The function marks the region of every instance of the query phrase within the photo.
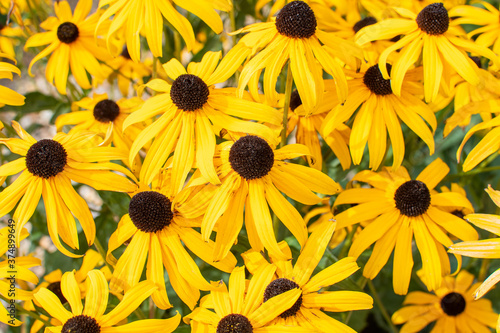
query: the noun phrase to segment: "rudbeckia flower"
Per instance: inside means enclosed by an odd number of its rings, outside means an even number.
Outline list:
[[[245,224],[251,247],[259,251],[265,250],[283,260],[291,258],[279,249],[273,229],[273,224],[268,205],[303,247],[307,238],[307,230],[303,219],[296,209],[279,191],[283,192],[292,199],[305,204],[314,205],[322,200],[311,191],[330,195],[338,193],[342,188],[328,176],[315,169],[284,161],[309,154],[307,147],[299,144],[288,145],[275,150],[262,138],[250,135],[242,137],[235,142],[227,141],[219,145],[214,158],[216,170],[222,182],[206,210],[201,226],[202,237],[205,241],[209,240],[212,230],[217,229],[216,245],[213,257],[216,262],[225,256],[235,242],[243,224],[243,214],[245,210]]]
[[[433,333],[457,332],[457,333],[474,332],[490,332],[489,326],[494,329],[498,316],[493,310],[490,301],[485,299],[478,300],[474,300],[472,296],[472,291],[476,288],[479,283],[473,284],[474,276],[466,271],[461,271],[455,278],[451,276],[446,276],[443,280],[442,286],[432,294],[419,291],[411,292],[405,297],[404,304],[405,306],[397,311],[392,316],[392,322],[395,324],[404,324],[399,331],[402,333],[412,333],[421,332],[425,327],[433,322],[436,322],[432,330]]]
[[[81,293],[81,298],[84,298],[87,290],[86,280],[89,272],[99,266],[104,266],[100,269],[104,274],[108,282],[111,276],[111,274],[107,266],[104,265],[104,258],[97,252],[91,249],[89,249],[85,254],[80,269],[74,272],[75,278]],[[59,268],[43,276],[43,282],[39,283],[33,291],[35,293],[42,288],[46,288],[57,296],[62,305],[69,303],[61,291],[61,282],[63,274]],[[34,320],[29,332],[33,333],[37,332],[45,325],[41,320]],[[35,302],[38,307],[42,306],[35,300],[29,300],[24,303],[23,306],[28,311],[36,311],[34,304]],[[63,325],[55,318],[49,318],[45,315],[41,315],[41,318],[46,321],[50,321],[54,326]]]
[[[155,57],[162,57],[163,17],[177,30],[184,40],[188,49],[191,50],[195,43],[195,39],[193,29],[190,22],[176,10],[175,5],[176,5],[194,14],[204,21],[217,34],[221,33],[223,29],[223,24],[221,19],[215,9],[225,11],[230,11],[233,3],[229,0],[178,0],[156,1],[132,0],[127,1],[119,0],[100,0],[98,7],[102,8],[109,5],[102,14],[96,28],[113,17],[111,24],[107,33],[107,41],[109,49],[111,38],[124,26],[127,47],[130,53],[131,58],[136,62],[140,62],[140,32],[144,31],[149,48]]]
[[[152,299],[159,308],[164,309],[172,307],[167,296],[163,265],[167,271],[169,280],[173,288],[181,300],[193,309],[200,296],[199,290],[211,290],[211,285],[203,277],[196,263],[184,247],[184,245],[204,261],[225,272],[231,272],[236,264],[236,258],[230,254],[218,262],[213,262],[211,256],[214,249],[214,241],[203,241],[199,233],[191,227],[199,227],[201,218],[211,197],[209,188],[204,187],[205,191],[200,192],[197,187],[191,187],[184,191],[175,195],[170,195],[170,171],[163,170],[153,182],[152,189],[144,185],[133,195],[128,208],[129,213],[122,217],[115,232],[111,236],[109,240],[107,259],[115,267],[110,284],[111,290],[117,292],[126,291],[139,283],[147,259],[146,279],[156,284],[159,288],[153,292]],[[126,242],[130,242],[118,260],[111,253]]]
[[[68,272],[63,275],[61,282],[61,293],[67,299],[72,311],[67,310],[56,295],[46,288],[41,288],[34,296],[36,300],[48,314],[63,324],[55,327],[47,327],[46,331],[69,332],[104,333],[135,331],[140,331],[145,333],[166,332],[172,332],[177,328],[181,318],[180,314],[168,319],[145,319],[122,325],[114,326],[125,319],[147,298],[158,288],[150,281],[144,281],[128,291],[120,302],[108,313],[104,314],[108,306],[109,289],[104,274],[98,270],[93,270],[88,273],[89,288],[85,298],[84,307],[80,298],[80,291],[73,272]]]
[[[269,325],[280,313],[293,305],[301,295],[299,289],[289,290],[267,302],[262,303],[265,285],[270,281],[276,268],[270,265],[255,273],[250,281],[245,279],[245,267],[238,267],[233,270],[229,278],[229,289],[224,282],[216,282],[218,288],[205,297],[197,308],[191,313],[184,317],[184,321],[190,325],[193,332],[206,332],[229,333],[240,332],[244,333],[257,332],[304,332],[293,327],[285,326]],[[208,309],[215,309],[214,313]]]
[[[28,69],[29,74],[33,76],[31,71],[34,64],[41,59],[51,54],[46,67],[45,74],[47,80],[55,86],[60,94],[66,95],[66,91],[69,69],[80,87],[87,90],[92,87],[87,76],[87,72],[94,76],[98,75],[100,71],[100,66],[97,59],[104,60],[110,57],[105,48],[99,46],[99,40],[93,36],[98,18],[98,12],[87,17],[92,7],[92,0],[80,0],[77,4],[73,15],[70,6],[67,1],[58,1],[54,2],[55,17],[50,17],[39,26],[48,31],[35,34],[26,41],[25,48],[43,46],[49,44],[45,49],[32,59]]]
[[[135,97],[128,99],[123,98],[116,101],[109,99],[107,94],[94,94],[93,97],[84,97],[83,99],[72,104],[72,112],[58,116],[55,122],[57,130],[61,131],[64,125],[75,125],[67,134],[76,134],[79,132],[94,132],[104,136],[103,141],[100,145],[112,143],[116,147],[124,151],[129,151],[132,145],[133,141],[146,126],[142,123],[137,123],[127,128],[127,131],[123,132],[123,122],[130,113],[138,110],[143,103],[142,99]],[[130,166],[133,172],[140,167],[140,159],[138,155]],[[127,158],[124,162],[128,162]]]
[[[402,163],[405,153],[405,147],[403,134],[400,123],[400,119],[425,142],[429,148],[430,154],[434,154],[434,140],[433,133],[437,125],[436,117],[430,108],[418,97],[422,91],[422,86],[418,81],[420,76],[417,70],[409,72],[404,81],[399,95],[395,94],[391,85],[392,80],[384,79],[378,65],[362,68],[359,72],[349,71],[348,75],[353,77],[348,81],[349,91],[346,102],[335,107],[325,118],[321,131],[325,139],[334,134],[334,130],[350,119],[355,112],[359,109],[354,118],[349,143],[349,147],[354,165],[360,164],[367,144],[370,155],[369,167],[377,170],[386,155],[387,131],[391,142],[393,153],[393,168],[397,169]],[[387,65],[388,71],[394,74],[395,68]]]
[[[273,323],[284,327],[291,326],[298,326],[309,329],[310,332],[346,332],[354,333],[355,331],[346,325],[323,312],[341,312],[366,309],[370,309],[374,306],[372,297],[362,292],[342,290],[338,291],[325,291],[326,288],[347,278],[359,269],[354,258],[347,257],[325,268],[312,277],[311,276],[319,262],[331,238],[336,226],[335,221],[323,225],[310,235],[294,266],[290,260],[283,261],[270,254],[272,265],[268,263],[261,253],[254,250],[247,251],[243,256],[248,269],[252,274],[256,269],[261,270],[268,266],[275,267],[275,274],[264,289],[263,296],[263,305],[290,290],[300,290],[300,296],[294,304],[279,314]],[[280,246],[284,252],[290,254],[290,249],[285,242],[281,242]]]
[[[15,106],[24,105],[25,101],[25,97],[11,89],[0,85],[0,107],[6,104]],[[6,62],[0,61],[0,79],[13,79],[12,73],[17,73],[15,74],[21,75],[21,71],[14,65]],[[14,61],[16,60],[7,54],[0,53],[0,57],[10,59]]]
[[[262,136],[270,140],[276,138],[274,131],[262,124],[241,120],[236,117],[279,125],[283,119],[278,111],[266,105],[237,98],[234,94],[234,88],[216,88],[214,84],[224,82],[234,74],[248,52],[241,48],[235,47],[219,62],[221,52],[207,52],[199,63],[190,63],[186,70],[177,59],[173,59],[163,66],[168,76],[175,81],[170,83],[161,79],[154,79],[146,85],[158,92],[156,96],[149,98],[139,110],[131,114],[124,122],[124,131],[131,125],[158,115],[162,115],[137,136],[130,151],[130,161],[134,158],[142,147],[153,138],[155,138],[146,156],[141,170],[140,179],[149,185],[159,169],[163,167],[169,156],[173,152],[172,164],[173,168],[171,194],[178,192],[183,186],[189,171],[196,165],[207,180],[215,184],[220,184],[213,165],[213,158],[216,145],[216,136],[220,133],[215,128],[224,129],[231,135],[239,136],[247,133]]]
[[[488,130],[486,134],[476,146],[467,154],[462,167],[464,172],[470,171],[486,158],[500,150],[500,142],[498,138],[500,134],[500,116],[495,116],[493,119],[479,123],[471,128],[467,133],[457,151],[456,159],[459,163],[461,159],[461,154],[465,144],[475,133],[479,131]]]
[[[18,45],[19,43],[18,39],[23,36],[23,30],[19,27],[12,27],[8,25],[0,25],[0,52],[7,54],[14,59],[15,57],[14,45]]]
[[[303,103],[308,110],[312,110],[319,103],[324,90],[323,76],[322,69],[332,76],[336,84],[337,95],[340,101],[344,101],[347,96],[347,81],[340,65],[321,45],[319,41],[335,50],[337,56],[348,58],[360,52],[354,44],[318,29],[315,14],[309,5],[302,1],[292,1],[283,7],[275,18],[270,22],[256,23],[234,32],[233,34],[249,32],[239,40],[238,45],[243,45],[252,50],[252,54],[261,51],[245,64],[240,76],[238,94],[242,95],[245,87],[251,80],[255,82],[255,76],[259,76],[263,69],[265,70],[263,85],[267,103],[271,105],[279,99],[275,89],[277,78],[288,59],[293,79]]]
[[[16,246],[19,246],[19,236],[23,227],[33,215],[41,197],[43,197],[47,219],[47,227],[51,238],[57,249],[69,257],[78,257],[63,246],[59,238],[73,249],[78,249],[79,245],[75,217],[77,218],[85,234],[88,244],[92,246],[95,236],[95,224],[91,213],[85,201],[73,188],[71,181],[87,184],[95,189],[124,192],[132,192],[136,190],[136,185],[124,177],[109,170],[116,170],[129,175],[130,172],[108,160],[117,160],[126,158],[126,153],[115,148],[97,147],[92,143],[95,133],[80,133],[76,135],[57,134],[51,139],[44,139],[37,141],[14,120],[12,124],[20,138],[0,138],[0,143],[6,145],[13,153],[23,156],[18,159],[0,166],[0,177],[14,175],[21,172],[14,182],[5,188],[0,194],[0,216],[4,216],[10,212],[18,205],[13,215],[15,223]]]
[[[41,265],[41,260],[30,256],[16,256],[16,248],[12,247],[11,236],[10,227],[5,227],[0,230],[0,256],[5,259],[0,262],[0,295],[6,299],[15,301],[22,300],[27,301],[33,299],[33,292],[16,287],[12,288],[12,282],[11,278],[14,273],[16,279],[15,283],[21,284],[21,282],[29,282],[34,284],[38,284],[38,277],[29,269],[33,267]],[[0,308],[0,322],[12,326],[19,326],[23,323],[16,318],[12,318],[8,310],[2,305]],[[29,234],[24,227],[20,234],[20,240],[25,239]]]
[[[325,82],[326,90],[323,97],[322,104],[310,115],[303,105],[297,90],[294,90],[291,95],[290,102],[289,122],[288,123],[287,136],[295,129],[295,138],[297,143],[305,145],[309,148],[311,155],[306,156],[309,165],[315,169],[322,170],[323,164],[323,155],[321,151],[320,132],[326,116],[333,106],[339,104],[335,94],[332,79]],[[350,167],[351,161],[348,145],[350,133],[350,128],[341,123],[338,128],[332,131],[329,136],[323,138],[324,142],[330,147],[340,162],[344,171]]]
[[[476,241],[468,241],[454,244],[449,247],[449,252],[452,253],[478,258],[500,258],[500,238],[494,238],[492,239],[488,239]],[[500,236],[500,216],[491,214],[470,214],[463,217],[468,221],[480,228]],[[474,292],[474,298],[479,299],[491,289],[500,279],[500,269],[498,269],[487,278]],[[494,190],[490,185],[485,190],[497,206],[500,207],[500,191]]]
[[[369,184],[372,188],[352,188],[340,193],[334,205],[349,204],[358,204],[336,215],[339,227],[343,227],[364,221],[371,221],[354,240],[349,252],[349,256],[356,258],[375,242],[373,251],[363,270],[364,276],[373,280],[385,264],[394,250],[393,286],[395,293],[403,295],[407,293],[413,266],[412,247],[413,237],[422,258],[423,272],[428,278],[428,290],[435,290],[440,287],[443,275],[450,274],[450,264],[445,248],[453,244],[447,233],[464,240],[476,240],[478,235],[474,228],[461,218],[440,208],[444,207],[460,207],[472,209],[472,205],[465,196],[455,192],[438,193],[433,190],[449,171],[449,167],[441,159],[436,159],[423,170],[416,179],[412,180],[405,168],[401,167],[396,171],[391,171],[387,168],[380,172],[361,171],[352,180]]]
[[[395,9],[403,18],[388,19],[360,30],[355,39],[360,46],[372,41],[393,38],[399,35],[405,36],[388,48],[379,56],[379,67],[384,79],[390,79],[392,90],[396,96],[401,96],[404,77],[410,67],[415,64],[422,53],[423,59],[423,75],[425,99],[428,103],[436,99],[442,79],[449,82],[449,75],[455,72],[472,84],[477,85],[481,83],[474,63],[465,52],[469,52],[486,57],[499,64],[498,56],[486,47],[475,44],[474,41],[464,38],[464,32],[453,19],[450,23],[448,12],[442,3],[434,3],[427,6],[417,14],[409,10],[399,8]],[[386,67],[387,58],[393,52],[400,50],[397,59],[392,63],[393,68],[390,75]]]

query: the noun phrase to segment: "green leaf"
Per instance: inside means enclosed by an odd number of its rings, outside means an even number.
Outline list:
[[[20,106],[5,106],[0,108],[0,112],[10,111],[14,111],[20,113],[26,113],[37,112],[45,110],[54,110],[62,104],[68,104],[52,96],[46,95],[39,92],[30,92],[25,95],[26,99],[24,105]]]

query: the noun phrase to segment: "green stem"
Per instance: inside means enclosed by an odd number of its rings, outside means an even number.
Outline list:
[[[364,289],[368,281],[368,278],[361,276],[357,283],[361,290],[365,290]],[[349,311],[347,314],[347,315],[344,320],[344,324],[346,324],[347,325],[352,315],[353,311]]]
[[[392,322],[392,321],[378,294],[374,286],[372,281],[368,279],[368,286],[372,295],[372,296],[382,315],[386,321],[390,328],[392,332],[397,333],[398,331],[397,329]]]
[[[483,259],[481,265],[480,270],[478,276],[478,281],[484,281],[486,278],[488,271],[489,266],[491,259]]]
[[[107,262],[106,257],[106,252],[97,237],[96,237],[94,241],[94,245],[99,253],[102,257],[103,258],[106,265],[110,271],[111,272],[113,272],[113,267]]]
[[[14,305],[16,309],[19,313],[25,314],[31,317],[44,323],[44,325],[49,326],[53,326],[50,322],[50,321],[44,319],[38,314],[34,312],[24,309],[20,304],[16,303],[14,303]],[[6,302],[10,304],[10,300],[5,297],[1,295],[0,294],[0,298]]]
[[[231,28],[232,32],[236,31],[235,11],[235,5],[236,5],[233,1],[233,6],[230,12],[229,12]],[[236,34],[231,36],[232,40],[232,47],[235,47],[237,43],[237,38]],[[235,75],[235,81],[238,82],[240,73],[239,71],[236,71],[234,75]]]
[[[279,148],[283,147],[286,143],[287,139],[288,113],[290,103],[291,93],[292,93],[293,77],[291,71],[291,67],[290,63],[289,63],[287,68],[285,92],[285,99],[283,111],[283,129],[281,135],[281,142]]]
[[[352,240],[355,233],[359,225],[357,224],[355,225],[354,225],[351,231],[347,236],[344,243],[342,248],[339,254],[338,258],[341,259],[347,256],[348,249],[349,249],[352,243]]]

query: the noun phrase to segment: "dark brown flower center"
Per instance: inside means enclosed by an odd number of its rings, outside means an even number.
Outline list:
[[[133,196],[129,205],[129,216],[136,227],[143,232],[153,233],[162,230],[170,224],[173,218],[173,213],[171,210],[171,201],[163,194],[153,191],[144,191]]]
[[[248,318],[240,314],[229,314],[221,319],[218,324],[216,329],[216,333],[253,333],[253,328]]]
[[[371,17],[365,17],[356,23],[353,27],[354,32],[356,33],[363,28],[367,26],[372,25],[377,23],[377,21],[375,18]]]
[[[478,68],[482,68],[481,59],[480,57],[473,56],[469,56],[472,61],[476,64]]]
[[[455,292],[451,292],[442,298],[440,303],[441,307],[446,314],[450,316],[456,316],[460,314],[464,311],[466,306],[466,302],[464,298],[461,294]]]
[[[400,211],[400,213],[406,216],[411,217],[419,216],[425,213],[430,206],[431,198],[429,190],[425,183],[418,180],[411,180],[406,182],[399,186],[395,193],[394,198],[396,206]]]
[[[61,289],[61,285],[60,281],[58,281],[56,282],[50,283],[47,287],[47,289],[54,293],[59,299],[63,305],[64,304],[67,303],[67,299],[65,297],[62,293]]]
[[[100,101],[94,106],[93,114],[96,120],[102,123],[106,123],[113,122],[117,117],[120,113],[120,109],[116,102],[108,99]]]
[[[300,289],[299,285],[293,281],[285,278],[278,278],[280,279],[273,280],[266,288],[264,292],[264,302],[276,296],[286,292],[293,289]],[[295,315],[299,311],[302,304],[302,294],[292,306],[291,308],[287,310],[280,314],[280,318],[286,318]]]
[[[282,35],[292,38],[308,38],[314,35],[317,24],[316,18],[313,11],[309,6],[309,5],[302,1],[292,1],[283,7],[277,15],[275,24],[278,32]]]
[[[449,18],[448,11],[444,7],[442,3],[434,3],[427,6],[423,9],[420,12],[417,16],[416,21],[419,28],[424,32],[430,35],[440,35],[444,33],[448,30],[449,26]]]
[[[274,154],[273,150],[265,140],[256,136],[249,135],[240,138],[231,147],[229,155],[229,161],[231,166],[234,171],[247,180],[262,178],[268,174],[272,168],[274,163]]]
[[[30,147],[26,156],[26,166],[29,172],[36,176],[47,179],[56,175],[63,171],[67,163],[67,153],[64,148],[59,142],[49,139],[42,139]]]
[[[209,94],[209,89],[205,82],[202,79],[195,75],[189,74],[182,74],[176,78],[171,87],[170,96],[174,104],[180,109],[186,111],[193,111],[199,109],[207,102]]]
[[[450,213],[452,214],[462,219],[463,219],[465,215],[464,215],[463,211],[459,210],[455,210]]]
[[[299,94],[297,90],[295,90],[291,93],[290,100],[290,109],[293,111],[301,105],[302,105],[302,102]]]
[[[57,30],[57,36],[60,41],[66,44],[70,44],[76,40],[79,36],[79,30],[77,26],[73,23],[71,22],[65,22],[61,24],[60,24]]]
[[[378,65],[374,65],[369,68],[365,73],[363,79],[364,84],[374,93],[381,96],[385,95],[392,94],[392,91],[390,79],[384,79],[382,75]],[[389,75],[392,68],[391,64],[387,64],[387,70]]]
[[[65,324],[62,326],[61,333],[99,333],[101,330],[100,326],[94,318],[89,316],[83,315],[78,315],[67,320]]]
[[[130,55],[127,47],[125,46],[122,51],[120,55],[125,58],[129,60],[131,60],[131,56]]]

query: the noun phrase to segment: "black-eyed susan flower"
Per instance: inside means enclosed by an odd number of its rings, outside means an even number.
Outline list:
[[[334,77],[338,99],[343,102],[347,96],[347,81],[339,63],[322,46],[320,42],[334,49],[338,58],[351,57],[358,54],[356,46],[342,39],[317,28],[317,20],[314,12],[308,4],[302,1],[292,1],[284,6],[277,15],[269,22],[253,24],[234,32],[234,34],[249,32],[237,43],[252,50],[252,54],[259,52],[246,63],[241,73],[238,92],[241,96],[246,85],[256,76],[260,76],[261,72],[265,69],[263,84],[264,91],[268,105],[273,105],[278,99],[278,95],[275,89],[277,78],[288,59],[292,75],[303,104],[309,111],[319,104],[324,91],[323,70]]]
[[[156,96],[149,98],[139,110],[131,114],[124,122],[124,131],[131,125],[158,115],[162,115],[138,135],[133,144],[129,156],[132,161],[141,148],[153,138],[155,138],[145,158],[141,172],[140,179],[147,184],[151,182],[158,170],[163,167],[169,156],[173,152],[172,164],[173,168],[171,194],[177,193],[182,187],[190,170],[196,165],[206,180],[215,184],[220,184],[212,162],[216,145],[216,137],[222,129],[238,137],[247,133],[261,136],[273,141],[276,137],[274,131],[262,124],[243,120],[239,118],[280,125],[282,118],[278,111],[266,105],[235,97],[233,88],[216,88],[214,84],[223,82],[233,75],[248,52],[242,48],[234,47],[219,63],[221,52],[207,52],[199,63],[191,62],[185,69],[177,59],[172,59],[163,66],[169,77],[174,80],[172,84],[160,79],[154,79],[146,85],[158,92]]]
[[[305,223],[296,209],[280,192],[284,193],[292,199],[302,203],[311,205],[320,203],[321,199],[311,191],[331,195],[337,193],[341,190],[340,186],[328,176],[315,169],[284,161],[309,154],[307,147],[299,144],[288,145],[276,150],[270,144],[260,137],[250,135],[242,137],[236,141],[228,141],[219,145],[214,158],[217,173],[222,183],[211,200],[201,224],[201,232],[204,240],[208,241],[212,231],[216,228],[217,233],[215,250],[213,254],[215,262],[224,257],[235,242],[243,224],[243,214],[245,210],[245,224],[251,247],[259,251],[266,249],[275,256],[284,260],[290,258],[279,249],[274,232],[269,207],[297,239],[303,247],[307,238],[307,231]]]
[[[80,298],[80,291],[73,272],[68,272],[63,275],[61,282],[61,292],[71,307],[71,311],[67,310],[62,304],[58,296],[46,288],[41,288],[34,296],[36,300],[48,314],[60,321],[61,325],[54,327],[47,327],[46,330],[68,333],[70,332],[103,333],[135,331],[148,332],[173,332],[177,327],[180,321],[180,314],[168,319],[150,319],[140,320],[123,325],[115,326],[120,322],[125,319],[148,297],[158,288],[150,281],[143,281],[127,292],[118,304],[112,310],[105,314],[108,304],[109,293],[108,284],[103,273],[98,270],[93,270],[88,273],[88,289],[85,299],[84,307]]]
[[[378,65],[362,68],[360,72],[354,72],[347,74],[353,78],[348,81],[349,87],[349,93],[345,103],[337,106],[328,114],[323,123],[322,130],[323,137],[327,138],[334,134],[334,130],[349,120],[359,107],[359,111],[355,115],[349,142],[349,147],[352,158],[354,164],[360,164],[367,144],[370,156],[370,168],[377,169],[383,161],[387,147],[387,134],[388,132],[393,152],[393,168],[398,168],[402,163],[405,153],[405,147],[403,133],[401,127],[400,120],[404,123],[426,143],[430,150],[430,154],[434,154],[434,142],[433,133],[437,125],[435,116],[431,109],[418,97],[422,92],[422,86],[419,82],[419,70],[408,73],[402,86],[399,95],[395,94],[391,85],[391,80],[384,79]],[[387,64],[387,70],[393,73],[395,69]]]
[[[6,105],[12,105],[17,106],[25,104],[25,97],[13,90],[4,86],[0,85],[0,106]],[[12,73],[17,73],[15,74],[21,75],[21,71],[14,65],[6,62],[0,61],[0,79],[13,79]],[[10,59],[14,61],[16,60],[7,54],[0,53],[0,57]]]
[[[290,111],[288,114],[289,118],[287,136],[295,129],[295,138],[297,143],[305,145],[309,148],[311,155],[306,157],[310,166],[316,169],[321,170],[323,166],[323,158],[321,150],[320,132],[328,112],[334,106],[338,104],[332,79],[324,82],[326,90],[323,97],[321,105],[311,114],[305,109],[297,90],[292,92],[290,100]],[[338,128],[332,131],[328,137],[323,138],[324,142],[330,147],[340,162],[343,169],[349,169],[351,162],[348,145],[350,133],[350,128],[341,123]]]
[[[367,309],[371,309],[373,305],[373,299],[368,295],[362,292],[342,290],[338,291],[325,291],[326,288],[347,278],[359,269],[354,258],[347,257],[325,268],[312,277],[312,274],[322,257],[336,227],[336,223],[332,221],[329,224],[324,224],[310,235],[294,266],[290,260],[281,260],[270,254],[272,264],[268,263],[261,254],[252,249],[243,254],[247,267],[252,273],[263,269],[267,266],[276,267],[275,274],[266,286],[263,295],[264,304],[290,290],[300,290],[300,296],[294,304],[278,316],[273,323],[282,326],[299,326],[308,329],[312,332],[356,332],[348,326],[322,312],[340,312]],[[290,249],[285,242],[281,242],[280,247],[286,253],[290,254]]]
[[[18,39],[23,35],[23,30],[19,27],[14,27],[10,25],[0,25],[0,52],[7,54],[14,59],[15,55],[14,46],[19,43]]]
[[[454,244],[449,247],[449,252],[466,256],[480,258],[500,258],[500,238],[494,238],[492,239],[488,239],[476,241],[468,241]],[[468,221],[478,227],[500,236],[500,216],[491,214],[470,214],[463,217]],[[498,269],[487,278],[474,292],[474,298],[477,299],[481,297],[489,291],[500,279],[500,269]],[[494,190],[490,185],[485,190],[497,206],[500,207],[500,191]]]
[[[498,138],[500,134],[500,116],[495,116],[493,119],[479,123],[471,128],[467,133],[457,151],[457,161],[461,161],[461,155],[465,144],[477,131],[488,130],[481,140],[467,155],[462,166],[464,172],[470,171],[486,158],[500,150],[500,142]]]
[[[375,40],[390,39],[400,35],[405,36],[388,48],[379,57],[379,67],[384,79],[390,79],[392,90],[396,96],[401,96],[404,77],[410,67],[422,56],[425,101],[430,102],[436,98],[442,80],[449,82],[449,75],[455,72],[472,84],[477,85],[481,83],[480,78],[477,74],[477,67],[465,52],[471,52],[477,55],[481,55],[499,64],[498,56],[486,47],[476,44],[471,40],[464,38],[465,33],[454,20],[450,21],[449,14],[442,3],[434,3],[427,6],[417,14],[410,10],[398,8],[396,12],[404,18],[388,19],[360,30],[356,37],[356,42],[362,45]],[[387,58],[393,52],[400,49],[399,55],[392,65],[392,70],[390,76],[386,66]]]
[[[480,283],[473,284],[474,276],[466,271],[461,271],[456,277],[446,276],[443,280],[441,287],[432,294],[419,291],[410,292],[405,298],[404,303],[404,307],[395,312],[392,317],[393,324],[404,324],[399,331],[402,333],[413,333],[420,332],[428,325],[435,322],[432,332],[436,333],[455,332],[459,333],[472,332],[490,332],[489,326],[494,329],[498,316],[493,310],[490,301],[485,299],[478,300],[474,300],[472,296],[472,292]]]
[[[111,273],[108,267],[104,265],[104,258],[97,252],[91,249],[89,249],[84,256],[80,269],[73,273],[81,294],[81,298],[83,299],[87,291],[86,279],[89,272],[99,266],[104,266],[100,269],[104,274],[108,282],[111,277]],[[43,281],[37,285],[37,286],[32,292],[35,293],[42,288],[46,288],[57,296],[63,306],[68,302],[61,290],[61,282],[63,275],[62,271],[59,268],[43,276]],[[36,311],[34,304],[40,307],[42,305],[33,300],[29,300],[24,303],[23,306],[27,311]],[[32,333],[38,332],[45,324],[39,320],[35,320],[32,325],[30,331]],[[50,320],[51,324],[55,326],[62,325],[56,318],[49,318],[42,314],[40,318],[46,321]]]
[[[107,42],[109,47],[111,38],[122,28],[125,30],[125,37],[127,45],[131,58],[136,62],[140,62],[140,32],[144,31],[149,48],[155,57],[162,57],[163,17],[177,30],[184,40],[188,49],[191,50],[195,43],[195,39],[193,29],[190,22],[175,8],[176,5],[194,14],[204,21],[213,30],[218,34],[222,32],[223,28],[222,21],[215,9],[225,11],[231,10],[233,3],[229,0],[197,0],[181,1],[177,0],[159,1],[154,1],[132,0],[128,1],[118,0],[100,0],[98,7],[103,8],[109,5],[102,14],[97,25],[98,28],[112,17],[111,24],[107,33]]]
[[[363,251],[375,243],[371,256],[364,268],[364,277],[374,279],[385,264],[394,250],[393,288],[398,295],[407,293],[413,266],[412,247],[413,237],[422,258],[423,272],[428,278],[427,287],[431,290],[435,290],[441,286],[442,276],[450,274],[450,264],[445,248],[453,244],[447,233],[464,240],[476,240],[478,235],[474,228],[461,218],[440,208],[444,207],[455,207],[473,209],[467,198],[459,193],[450,191],[439,193],[433,190],[449,171],[449,167],[440,159],[436,159],[423,170],[414,181],[402,166],[396,172],[385,168],[382,172],[364,171],[357,174],[352,180],[368,184],[372,188],[352,188],[340,193],[334,204],[358,204],[336,215],[340,228],[364,221],[371,221],[354,240],[348,255],[357,259]]]
[[[138,110],[143,103],[142,99],[135,97],[128,99],[123,98],[116,101],[109,99],[107,94],[94,94],[93,97],[84,97],[83,99],[72,104],[72,112],[58,116],[55,122],[57,130],[61,131],[64,125],[74,125],[67,134],[76,134],[79,132],[94,132],[103,136],[103,141],[100,145],[112,143],[117,148],[128,152],[132,146],[133,140],[145,128],[145,124],[141,122],[129,126],[125,132],[123,130],[123,122],[130,113]],[[133,171],[138,170],[140,166],[140,159],[138,155],[130,166]],[[125,162],[129,162],[127,158]]]
[[[33,215],[41,197],[43,197],[47,219],[47,227],[51,238],[58,250],[68,256],[76,257],[63,246],[60,239],[73,249],[79,248],[78,233],[75,221],[76,216],[84,232],[89,245],[93,244],[96,232],[93,217],[85,201],[73,188],[71,181],[86,184],[98,190],[105,190],[125,192],[132,192],[136,190],[136,185],[124,177],[109,170],[115,170],[130,175],[128,170],[108,161],[125,159],[127,152],[121,151],[116,148],[104,147],[97,147],[94,142],[95,133],[81,133],[73,135],[58,133],[51,139],[44,139],[37,141],[17,123],[13,121],[12,125],[20,138],[0,138],[0,142],[8,147],[12,153],[23,156],[0,167],[0,177],[13,175],[21,173],[12,184],[8,185],[0,194],[0,216],[6,215],[16,207],[13,218],[16,222],[15,226],[16,244],[19,245],[19,236],[23,227]]]
[[[0,255],[2,259],[0,262],[0,295],[8,300],[17,301],[21,300],[26,301],[33,299],[33,292],[24,288],[19,288],[20,282],[38,283],[38,277],[29,269],[33,267],[41,265],[41,260],[31,256],[17,256],[16,248],[12,241],[14,238],[10,227],[5,227],[0,230]],[[13,326],[19,326],[23,323],[13,316],[3,305],[0,308],[0,322]],[[19,236],[21,241],[30,235],[24,227]],[[13,275],[15,280],[12,279]]]
[[[269,324],[282,312],[293,305],[300,298],[300,290],[295,288],[285,291],[268,302],[263,302],[264,288],[271,280],[276,268],[270,265],[257,271],[249,281],[245,279],[245,267],[236,267],[232,272],[229,279],[229,289],[224,282],[213,282],[218,288],[202,299],[200,306],[184,318],[185,322],[190,324],[193,332],[241,333],[262,332],[304,332],[293,327],[287,326],[278,326]]]
[[[222,271],[231,272],[236,264],[236,259],[231,253],[218,262],[212,262],[211,254],[214,250],[214,241],[203,242],[199,232],[195,231],[192,227],[200,227],[201,218],[211,197],[209,187],[202,192],[196,187],[191,187],[182,192],[171,196],[170,183],[170,171],[163,170],[153,182],[152,188],[142,185],[138,192],[133,195],[129,205],[129,213],[123,216],[116,231],[110,237],[107,257],[109,262],[115,267],[110,284],[111,290],[118,292],[125,291],[138,284],[147,261],[146,279],[156,284],[158,288],[151,296],[158,307],[164,309],[171,307],[165,287],[164,266],[167,271],[170,283],[180,299],[192,309],[196,304],[200,296],[200,290],[208,290],[212,287],[202,276],[196,263],[184,247],[188,248],[198,257]],[[111,253],[126,242],[130,243],[117,261]]]
[[[37,47],[50,44],[33,58],[28,69],[29,74],[33,76],[31,72],[33,64],[47,56],[51,55],[48,61],[45,72],[46,80],[55,85],[59,93],[65,95],[69,72],[71,68],[71,73],[80,87],[87,90],[92,87],[87,76],[87,72],[94,76],[98,75],[100,71],[100,65],[97,59],[104,60],[110,57],[105,48],[99,45],[100,40],[93,37],[98,18],[98,12],[87,17],[92,7],[92,0],[79,0],[73,15],[68,1],[60,1],[54,2],[55,17],[50,17],[39,25],[47,31],[38,33],[28,38],[24,48]]]

